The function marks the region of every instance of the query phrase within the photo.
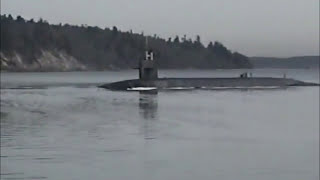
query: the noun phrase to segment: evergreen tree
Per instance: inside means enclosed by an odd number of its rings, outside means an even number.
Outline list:
[[[179,36],[176,36],[173,42],[175,43],[173,44],[179,44],[180,43]]]

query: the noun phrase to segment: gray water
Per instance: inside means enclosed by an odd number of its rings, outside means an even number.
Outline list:
[[[238,90],[216,91],[205,90],[171,91],[161,91],[156,94],[148,94],[136,92],[116,92],[95,88],[102,83],[137,77],[136,71],[121,71],[117,72],[80,72],[58,73],[1,73],[1,179],[64,179],[85,180],[89,179],[132,180],[175,180],[179,179],[190,180],[236,180],[319,180],[319,87],[303,87],[268,90]],[[255,76],[267,76],[282,77],[284,72],[289,77],[312,82],[319,82],[319,70],[275,70],[265,69],[253,71]],[[226,70],[206,71],[190,70],[182,71],[169,70],[160,72],[161,77],[203,77],[232,76],[238,75],[242,70]]]

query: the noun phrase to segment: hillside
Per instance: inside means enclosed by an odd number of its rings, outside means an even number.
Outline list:
[[[0,52],[1,60],[1,70],[14,71],[57,71],[90,70],[126,69],[136,67],[139,61],[143,56],[146,36],[142,33],[124,32],[120,31],[117,27],[102,29],[98,27],[84,26],[86,25],[78,26],[63,24],[53,25],[41,19],[36,22],[32,19],[26,20],[20,16],[15,19],[10,15],[1,15],[1,48]],[[223,44],[218,42],[212,43],[205,47],[201,42],[200,35],[194,40],[185,36],[181,38],[178,36],[166,40],[155,35],[148,38],[150,47],[154,49],[156,58],[160,68],[240,68],[251,68],[252,66],[248,57],[236,52],[232,52],[226,48]]]
[[[298,69],[302,68],[306,69],[313,68],[319,68],[320,66],[320,61],[319,56],[299,56],[301,57],[281,58],[259,57],[254,57],[250,58],[251,61],[255,69],[256,68],[287,68]]]

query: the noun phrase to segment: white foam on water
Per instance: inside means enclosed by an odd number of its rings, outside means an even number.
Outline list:
[[[195,87],[173,87],[171,88],[166,88],[164,89],[175,90],[182,90],[195,89]]]
[[[282,86],[254,86],[250,88],[254,89],[275,89],[282,88]]]
[[[232,87],[200,87],[203,89],[221,89],[219,90],[228,89],[278,89],[282,87],[280,86],[253,86],[249,87],[245,86],[236,86]]]
[[[127,88],[128,91],[146,91],[158,89],[155,87],[135,87],[133,88]]]
[[[282,87],[280,86],[254,86],[250,87],[244,86],[232,86],[228,87],[200,87],[200,89],[205,89],[220,90],[237,89],[278,89]],[[146,91],[155,90],[158,88],[154,87],[134,87],[132,88],[127,88],[128,91]],[[172,87],[170,88],[165,88],[163,89],[170,90],[186,90],[197,89],[194,87]]]

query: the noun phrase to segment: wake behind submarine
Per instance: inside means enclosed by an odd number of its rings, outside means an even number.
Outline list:
[[[139,62],[139,79],[135,79],[127,80],[105,84],[97,87],[113,90],[121,90],[125,91],[130,90],[145,90],[178,89],[242,89],[257,88],[261,89],[276,88],[283,88],[293,86],[320,86],[318,83],[306,82],[301,81],[283,77],[284,78],[264,77],[248,77],[247,73],[242,74],[238,77],[218,78],[158,78],[158,71],[157,67],[152,50],[150,50],[145,52],[145,58]]]

